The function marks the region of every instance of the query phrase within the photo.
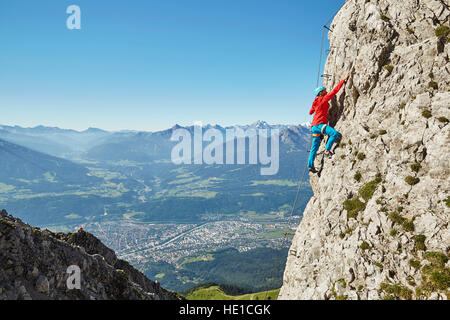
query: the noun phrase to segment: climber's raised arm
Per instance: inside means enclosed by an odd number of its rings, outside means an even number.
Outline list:
[[[350,73],[347,73],[347,74],[343,80],[329,93],[324,97],[325,101],[329,101],[330,100],[339,92],[342,87],[346,82],[349,78],[350,77]]]

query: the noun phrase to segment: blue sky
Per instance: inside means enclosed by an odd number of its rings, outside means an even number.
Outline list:
[[[271,123],[295,124],[310,120],[308,113],[316,84],[322,25],[344,4],[344,0],[324,0],[320,2],[297,0],[101,0],[8,1],[0,0],[0,124],[27,126],[46,125],[81,130],[91,127],[113,130],[130,129],[152,131],[168,128],[175,124],[191,125],[196,121],[220,125],[249,124],[259,119]],[[73,3],[81,8],[81,30],[69,30],[66,26],[66,8]]]

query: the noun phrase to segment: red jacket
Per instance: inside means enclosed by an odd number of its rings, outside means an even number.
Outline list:
[[[314,101],[311,109],[309,113],[311,115],[315,113],[311,126],[322,124],[327,124],[328,113],[329,105],[329,101],[337,94],[344,84],[346,80],[342,80],[333,90],[333,91],[322,97],[318,96]]]

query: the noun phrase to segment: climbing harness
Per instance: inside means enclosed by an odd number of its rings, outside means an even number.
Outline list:
[[[325,130],[328,125],[329,124],[326,124],[322,127],[321,132],[322,133],[316,133],[318,134],[312,133],[312,137],[315,138],[320,136],[324,136],[325,134]],[[310,151],[309,149],[308,151]]]

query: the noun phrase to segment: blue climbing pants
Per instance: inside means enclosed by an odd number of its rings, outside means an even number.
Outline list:
[[[318,150],[320,146],[321,138],[320,134],[322,129],[325,124],[318,124],[320,125],[313,126],[311,129],[313,135],[319,135],[313,138],[308,164],[309,169],[314,167],[314,161],[316,157],[317,153]],[[329,136],[329,138],[326,146],[326,150],[331,151],[332,146],[340,135],[340,133],[333,128],[327,125],[323,133]]]

